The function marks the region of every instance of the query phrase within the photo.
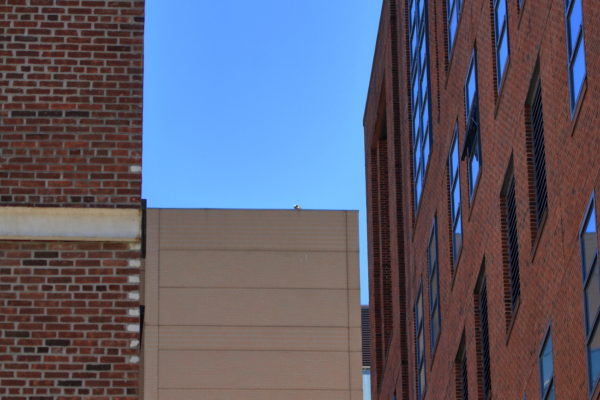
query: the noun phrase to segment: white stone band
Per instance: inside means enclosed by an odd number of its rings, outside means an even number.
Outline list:
[[[141,240],[141,222],[142,214],[140,209],[72,208],[34,207],[0,207],[0,240],[50,240],[73,241],[125,241],[132,242]]]

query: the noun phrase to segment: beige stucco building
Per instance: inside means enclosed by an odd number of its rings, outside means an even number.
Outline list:
[[[222,400],[237,399],[252,400],[275,399],[298,400],[362,400],[361,379],[361,326],[360,322],[357,211],[263,210],[212,210],[148,209],[146,222],[147,242],[142,300],[145,305],[145,317],[143,333],[143,391],[145,400]]]

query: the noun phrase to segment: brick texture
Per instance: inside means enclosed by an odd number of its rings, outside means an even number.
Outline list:
[[[0,205],[95,207],[138,207],[140,201],[142,134],[142,101],[144,2],[131,0],[122,1],[48,0],[0,0]]]
[[[9,213],[12,206],[30,207],[141,208],[141,184],[144,0],[0,0],[0,204]],[[0,241],[0,399],[5,400],[60,399],[135,400],[139,398],[140,267],[142,263],[140,242],[84,242],[36,241],[32,237],[27,240]],[[75,212],[70,221],[77,221]]]
[[[476,321],[473,300],[481,265],[485,265],[488,308],[492,399],[540,399],[539,352],[548,327],[552,326],[556,398],[579,399],[600,398],[598,394],[588,392],[582,280],[578,233],[592,192],[600,201],[600,113],[600,67],[600,2],[583,0],[583,10],[587,77],[574,115],[570,110],[564,7],[563,0],[524,0],[520,10],[516,1],[507,1],[510,56],[500,92],[496,91],[491,0],[464,0],[451,59],[447,59],[445,2],[428,0],[429,54],[433,142],[419,210],[414,209],[408,37],[408,0],[384,0],[364,120],[367,191],[371,320],[371,355],[376,358],[372,364],[372,399],[417,399],[413,310],[419,283],[423,281],[425,308],[425,339],[426,399],[455,399],[456,389],[454,364],[463,333],[470,398],[480,398]],[[478,87],[482,159],[481,174],[472,200],[468,199],[467,161],[460,162],[460,174],[463,226],[463,246],[454,272],[452,266],[447,162],[455,124],[459,126],[459,149],[465,141],[464,85],[473,49],[477,51]],[[538,62],[542,87],[548,200],[547,216],[538,230],[532,223],[531,153],[528,149],[526,109],[527,97]],[[507,327],[500,201],[502,185],[512,157],[514,169],[521,291],[520,301]],[[430,347],[429,298],[426,250],[434,215],[438,216],[441,329],[438,347]],[[385,318],[376,319],[391,305],[392,329],[389,345],[383,341]],[[391,284],[385,285],[381,259],[385,252],[389,253]],[[382,147],[380,124],[386,124],[387,137]],[[389,247],[382,249],[382,235],[388,230]],[[383,176],[387,186],[387,199],[381,199]],[[387,204],[387,217],[381,216]]]
[[[139,244],[115,243],[0,242],[0,396],[3,400],[40,399],[106,399],[110,398],[137,399],[138,383],[139,333],[139,302],[134,295],[139,292],[139,279]]]

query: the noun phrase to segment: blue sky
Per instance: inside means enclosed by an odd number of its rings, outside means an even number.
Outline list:
[[[266,208],[287,209],[298,203],[305,209],[358,209],[360,213],[361,286],[366,289],[366,239],[364,162],[362,121],[382,0],[176,0],[146,0],[146,11],[143,182],[143,195],[151,207],[230,208]],[[361,303],[368,303],[367,290],[361,290]]]

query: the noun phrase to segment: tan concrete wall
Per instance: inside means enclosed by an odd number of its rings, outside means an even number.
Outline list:
[[[149,209],[147,219],[147,248],[143,299],[146,305],[144,333],[144,398],[148,400],[260,400],[264,399],[361,400],[362,396],[357,212],[342,211],[272,210],[191,210]]]

